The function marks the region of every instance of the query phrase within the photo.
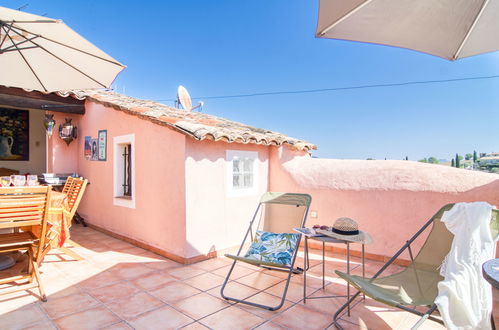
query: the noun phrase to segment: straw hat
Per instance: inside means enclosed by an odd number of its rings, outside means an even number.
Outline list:
[[[343,240],[355,242],[361,242],[367,244],[371,242],[371,237],[367,233],[362,231],[358,229],[358,225],[353,219],[345,217],[337,219],[331,229],[331,233],[328,236]]]

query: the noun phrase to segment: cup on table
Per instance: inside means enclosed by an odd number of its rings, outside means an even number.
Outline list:
[[[27,175],[26,181],[27,179],[27,185],[29,186],[33,186],[38,185],[38,176],[36,175]]]
[[[1,176],[0,179],[0,186],[5,187],[9,187],[11,183],[11,178],[8,176]]]
[[[26,183],[26,176],[22,175],[13,175],[12,177],[11,175],[12,182],[14,185],[15,186],[24,186]]]

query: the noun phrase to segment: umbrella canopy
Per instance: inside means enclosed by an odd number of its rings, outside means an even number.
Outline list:
[[[319,16],[316,37],[341,39],[388,45],[411,49],[452,60],[499,50],[499,0],[320,0]]]
[[[125,67],[75,32],[61,21],[0,7],[0,85],[29,89],[47,92],[70,89],[109,88],[116,76]]]

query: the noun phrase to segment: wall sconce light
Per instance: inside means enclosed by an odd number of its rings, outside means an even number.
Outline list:
[[[77,138],[77,127],[71,123],[72,119],[70,118],[65,118],[65,123],[59,125],[59,137],[66,142],[68,146],[73,140]]]
[[[45,114],[44,126],[46,130],[48,137],[51,137],[53,133],[53,129],[54,129],[56,123],[54,119],[53,118],[54,115],[52,114]]]

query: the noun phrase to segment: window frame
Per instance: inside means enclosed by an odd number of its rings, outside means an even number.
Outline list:
[[[259,183],[259,175],[258,171],[259,167],[259,156],[258,152],[254,151],[232,150],[226,150],[226,187],[227,197],[237,197],[257,195],[258,191]],[[252,166],[252,175],[253,175],[251,187],[242,187],[238,188],[233,186],[233,162],[235,157],[240,158],[249,158],[253,159]],[[244,179],[244,169],[242,172],[243,181]]]
[[[136,166],[135,161],[135,134],[128,134],[130,135],[117,136],[113,138],[113,152],[114,156],[113,167],[113,178],[114,176],[113,185],[114,186],[113,193],[113,205],[131,208],[135,209],[136,207],[135,200],[136,202],[136,179],[135,170]],[[131,196],[124,195],[124,189],[123,185],[125,160],[123,154],[125,145],[131,145],[131,157],[130,155],[131,168],[130,172],[131,176]]]

